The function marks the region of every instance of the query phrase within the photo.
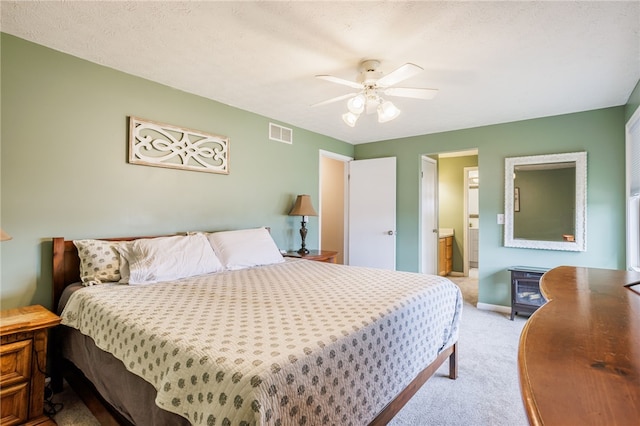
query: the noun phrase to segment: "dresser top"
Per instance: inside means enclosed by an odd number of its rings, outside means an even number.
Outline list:
[[[571,424],[582,425],[599,424],[617,425],[636,424],[640,410],[640,295],[623,285],[640,280],[640,273],[600,269],[562,266],[553,269],[542,277],[541,287],[549,301],[531,316],[524,328],[520,340],[518,360],[523,400],[531,425],[548,425]]]

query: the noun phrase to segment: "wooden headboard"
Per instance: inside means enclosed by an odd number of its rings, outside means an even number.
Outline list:
[[[73,240],[66,240],[61,237],[54,237],[53,242],[53,309],[57,310],[59,301],[63,291],[68,285],[75,283],[80,282],[80,261],[77,249],[73,243]],[[155,237],[144,236],[142,237],[101,238],[99,240],[112,241],[129,241],[144,238],[153,238]],[[184,234],[173,234],[175,235],[185,235]]]
[[[54,311],[58,309],[58,304],[63,291],[68,285],[75,283],[80,282],[80,261],[77,249],[73,243],[73,240],[66,240],[62,237],[53,237],[53,307]],[[98,238],[99,240],[110,241],[130,241],[138,239],[153,238],[167,236],[186,235],[186,232],[169,235],[147,236],[121,237],[117,238]],[[265,226],[264,228],[270,232],[272,228]],[[212,233],[217,231],[208,231]]]

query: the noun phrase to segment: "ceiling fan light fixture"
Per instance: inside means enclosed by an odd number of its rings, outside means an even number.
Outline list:
[[[347,103],[348,110],[352,113],[358,115],[362,113],[364,109],[366,102],[366,97],[362,94],[358,94],[350,99]]]
[[[398,117],[401,111],[390,101],[383,101],[377,108],[378,118],[378,122],[383,123],[390,121]]]
[[[357,89],[355,92],[331,98],[313,105],[318,106],[340,101],[347,100],[347,112],[342,115],[343,120],[349,127],[354,127],[360,115],[364,113],[369,114],[377,111],[379,123],[385,123],[394,120],[402,112],[392,103],[383,99],[380,95],[385,95],[418,99],[431,99],[437,94],[437,89],[405,87],[396,87],[395,85],[414,76],[423,71],[422,67],[408,62],[385,75],[377,69],[381,62],[377,60],[365,60],[360,63],[358,76],[355,81],[348,80],[330,75],[315,75],[319,79]]]
[[[348,126],[353,127],[354,127],[359,117],[359,115],[351,112],[348,112],[342,115],[343,122],[344,121]]]

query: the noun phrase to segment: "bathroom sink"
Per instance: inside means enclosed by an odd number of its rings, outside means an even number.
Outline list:
[[[439,238],[444,238],[449,237],[454,235],[454,229],[452,228],[439,228]]]

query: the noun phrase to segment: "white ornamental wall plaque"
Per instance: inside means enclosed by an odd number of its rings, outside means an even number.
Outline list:
[[[129,120],[129,162],[135,164],[222,174],[229,174],[229,139],[223,136],[215,135],[162,123],[150,121],[131,116]]]

